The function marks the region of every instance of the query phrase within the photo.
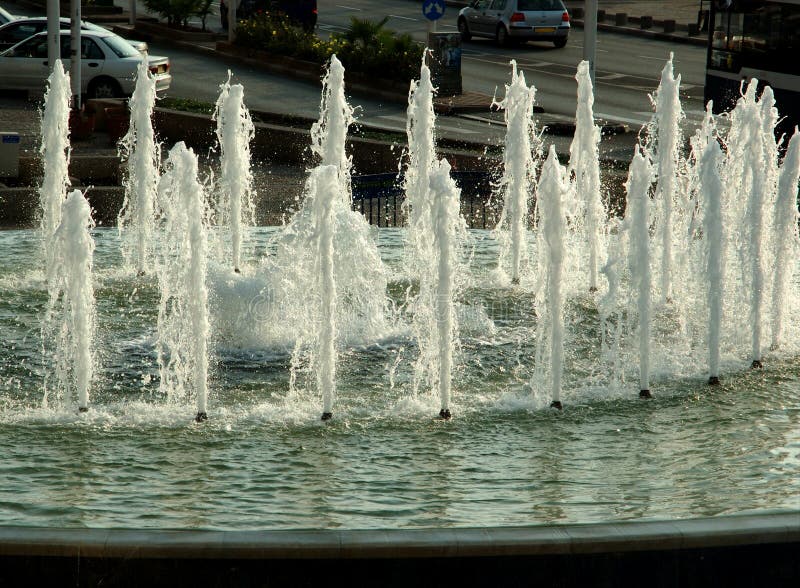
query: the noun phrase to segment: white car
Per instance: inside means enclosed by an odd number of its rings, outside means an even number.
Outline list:
[[[137,67],[144,57],[129,43],[117,35],[108,31],[92,31],[81,31],[81,54],[82,58],[81,77],[82,94],[90,98],[118,97],[132,95]],[[47,32],[42,32],[21,42],[0,54],[0,88],[8,90],[24,90],[34,93],[43,93],[49,73],[47,49]],[[149,68],[155,77],[157,92],[167,91],[171,83],[170,62],[167,57],[147,56]],[[70,66],[70,32],[61,30],[61,60],[66,71]]]
[[[0,25],[0,51],[7,49],[28,38],[36,34],[47,30],[47,17],[14,17],[13,21]],[[108,30],[100,26],[86,21],[81,21],[81,27],[82,31],[96,31],[103,32]],[[147,43],[140,41],[135,41],[127,39],[140,53],[146,53],[148,49]],[[69,18],[62,17],[60,20],[60,27],[65,30],[70,29],[71,22]]]

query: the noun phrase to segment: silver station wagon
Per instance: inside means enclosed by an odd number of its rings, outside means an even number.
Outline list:
[[[559,48],[565,46],[570,28],[569,15],[561,0],[473,0],[468,7],[463,8],[458,15],[458,28],[464,41],[468,41],[474,36],[495,39],[499,45],[507,45],[517,41],[549,41]]]

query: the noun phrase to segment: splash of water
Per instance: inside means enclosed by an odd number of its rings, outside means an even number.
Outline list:
[[[333,201],[340,192],[336,166],[320,166],[313,171],[310,180],[313,192],[314,214],[318,231],[317,256],[319,283],[319,302],[320,306],[317,345],[318,366],[316,371],[318,388],[323,400],[323,420],[331,417],[335,394],[336,358],[335,344],[336,332],[335,314],[336,308],[336,287],[334,275],[333,218]]]
[[[290,392],[295,392],[296,377],[306,363],[312,366],[317,377],[329,383],[335,377],[333,353],[329,344],[320,347],[320,328],[329,332],[334,329],[336,340],[343,345],[375,339],[386,332],[387,274],[366,219],[351,208],[350,175],[351,162],[345,151],[347,128],[352,121],[352,109],[344,98],[344,69],[334,56],[325,79],[320,119],[313,127],[313,150],[321,159],[320,167],[332,167],[336,172],[336,182],[329,181],[328,172],[313,172],[305,187],[302,206],[275,241],[276,255],[266,261],[260,273],[269,281],[260,294],[271,308],[279,308],[282,315],[292,317],[288,338],[293,348],[290,379]],[[327,256],[331,248],[322,247],[333,278],[323,283],[320,278],[320,235],[331,241],[332,259]],[[263,319],[255,317],[262,332],[288,331],[285,321],[272,321],[271,314]],[[335,382],[329,386],[329,404],[333,401]],[[333,335],[323,337],[327,341],[333,341]],[[321,351],[328,355],[321,359]],[[316,202],[323,197],[327,202]]]
[[[68,121],[70,96],[71,92],[69,76],[64,70],[60,60],[56,60],[55,66],[49,76],[41,125],[41,142],[39,151],[42,158],[43,178],[39,190],[39,204],[41,211],[41,240],[49,299],[53,302],[59,290],[57,267],[59,254],[54,235],[61,222],[62,205],[65,199],[69,180],[68,171],[70,151]],[[45,312],[41,325],[41,343],[43,356],[61,358],[54,342],[60,338],[59,330],[60,326],[55,319],[53,305],[49,304]],[[45,371],[44,384],[44,403],[46,406],[51,381],[50,374]],[[64,370],[57,370],[55,386],[57,391],[63,390],[62,378],[59,374]]]
[[[152,123],[152,116],[156,98],[156,84],[154,76],[149,72],[147,59],[143,59],[137,68],[137,79],[135,89],[129,103],[131,113],[129,130],[121,142],[120,149],[127,162],[127,177],[125,181],[125,199],[118,218],[118,228],[121,232],[129,230],[133,233],[135,241],[132,252],[127,253],[134,258],[137,272],[142,276],[148,268],[155,221],[155,204],[161,158],[161,147],[156,141]]]
[[[654,119],[655,131],[655,156],[657,179],[657,184],[654,198],[657,236],[655,242],[658,248],[656,255],[659,259],[660,297],[662,304],[673,297],[673,281],[676,235],[682,235],[682,218],[674,218],[682,213],[682,209],[675,206],[678,195],[678,186],[680,182],[678,172],[681,167],[680,153],[681,131],[680,124],[684,117],[679,96],[681,76],[675,77],[673,73],[673,52],[662,70],[660,83],[654,97],[655,111]]]
[[[89,204],[80,190],[74,190],[61,205],[61,221],[53,235],[55,279],[49,291],[48,314],[59,319],[59,326],[57,330],[55,354],[52,359],[56,369],[56,384],[65,408],[73,406],[76,399],[80,413],[88,410],[93,368],[93,340],[95,319],[94,296],[92,277],[94,242],[90,232],[94,225]],[[44,406],[48,404],[47,393],[45,389]]]
[[[775,205],[772,225],[776,249],[774,261],[774,276],[772,308],[772,348],[778,348],[782,342],[784,327],[784,317],[794,261],[797,257],[798,248],[798,181],[800,177],[800,132],[796,126],[781,167],[778,188],[778,196]]]
[[[220,93],[213,118],[218,122],[216,131],[221,151],[221,171],[219,197],[217,208],[217,222],[222,225],[226,225],[230,228],[231,260],[235,272],[240,272],[243,227],[254,225],[255,204],[252,198],[253,182],[251,167],[250,144],[255,134],[255,128],[247,108],[244,103],[244,90],[241,84],[230,85],[230,71],[227,81],[220,85]]]
[[[313,124],[311,129],[313,153],[319,157],[321,165],[333,165],[337,167],[340,178],[344,183],[345,189],[339,196],[346,199],[348,206],[351,198],[350,185],[350,170],[352,166],[351,158],[347,156],[345,148],[348,127],[354,122],[353,109],[346,100],[344,89],[344,67],[335,55],[332,55],[329,66],[323,80],[323,89],[320,108],[321,116],[319,120]]]
[[[433,200],[433,215],[434,245],[437,273],[433,288],[436,298],[435,312],[438,359],[438,389],[441,406],[440,417],[450,418],[450,401],[452,384],[453,350],[456,344],[456,332],[457,328],[454,310],[455,277],[458,234],[464,230],[465,224],[459,212],[460,191],[450,176],[450,165],[445,159],[434,165],[430,178],[430,189]]]
[[[699,162],[699,191],[702,196],[701,204],[703,208],[703,230],[706,247],[706,259],[705,276],[707,289],[706,294],[709,313],[708,324],[709,370],[710,382],[718,381],[720,373],[720,340],[723,312],[725,233],[722,206],[724,191],[720,174],[723,157],[717,140],[707,140]]]
[[[625,220],[629,234],[629,266],[632,294],[636,301],[636,308],[638,316],[638,339],[640,395],[650,390],[650,356],[651,318],[651,287],[649,215],[650,199],[648,195],[652,171],[650,164],[637,146],[636,151],[632,161],[626,186],[627,195]]]
[[[208,338],[209,334],[208,297],[206,282],[207,253],[206,218],[204,191],[197,178],[198,172],[197,156],[181,141],[170,150],[165,170],[158,187],[159,204],[162,211],[163,239],[158,268],[158,274],[161,297],[158,319],[158,359],[160,375],[160,388],[170,401],[187,401],[194,395],[197,409],[197,420],[204,420],[207,410]]]
[[[588,61],[581,61],[575,77],[578,83],[578,96],[574,137],[570,147],[569,173],[574,179],[577,209],[574,214],[573,223],[580,243],[588,248],[588,263],[589,291],[598,290],[598,272],[600,261],[606,258],[605,225],[607,213],[601,194],[599,167],[599,145],[601,138],[600,128],[594,123],[593,105],[594,101],[593,90]]]
[[[539,179],[537,208],[539,215],[539,268],[545,272],[542,281],[542,291],[537,294],[536,307],[540,310],[537,327],[537,370],[544,375],[543,380],[547,382],[554,406],[560,407],[564,359],[563,272],[565,257],[565,243],[566,221],[563,201],[567,188],[565,173],[557,158],[555,146],[551,145]],[[544,353],[545,342],[549,342],[549,349]]]
[[[45,94],[45,105],[41,123],[42,142],[39,149],[43,164],[43,179],[39,191],[42,214],[41,222],[42,236],[45,243],[45,251],[49,250],[47,243],[61,222],[61,209],[69,182],[68,170],[70,151],[68,134],[69,130],[68,124],[70,97],[71,92],[69,76],[64,70],[60,59],[55,62],[54,68],[48,78],[48,88]]]
[[[436,161],[435,142],[435,115],[433,105],[434,90],[431,82],[430,71],[423,59],[419,81],[412,80],[408,100],[406,133],[408,140],[407,164],[404,177],[404,188],[405,196],[402,207],[407,217],[406,244],[406,252],[413,274],[421,275],[428,272],[425,268],[431,265],[433,232],[431,225],[431,213],[433,201],[429,192],[429,179]]]
[[[509,243],[501,249],[501,267],[510,263],[510,274],[512,283],[519,283],[523,264],[526,257],[527,232],[529,219],[529,199],[534,197],[534,183],[537,161],[541,153],[542,143],[537,133],[533,110],[536,93],[536,86],[527,87],[524,74],[518,71],[516,61],[511,60],[512,74],[511,83],[505,86],[505,98],[501,101],[491,104],[503,109],[506,125],[503,175],[498,186],[503,193],[504,206],[498,226],[509,234],[501,236],[501,241]]]

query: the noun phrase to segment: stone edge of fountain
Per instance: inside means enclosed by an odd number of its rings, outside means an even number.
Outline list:
[[[0,527],[0,580],[18,571],[30,576],[52,572],[61,566],[67,572],[88,574],[77,582],[91,582],[91,574],[103,569],[112,570],[111,585],[124,584],[120,570],[127,566],[139,581],[151,574],[163,580],[171,577],[184,583],[192,574],[229,573],[233,560],[239,573],[262,578],[264,573],[293,582],[327,579],[333,565],[336,572],[356,576],[379,570],[389,560],[403,560],[403,565],[391,564],[395,583],[432,573],[452,584],[488,573],[502,585],[504,575],[509,581],[525,576],[576,585],[593,578],[608,577],[638,579],[668,573],[682,580],[674,585],[701,585],[712,575],[742,581],[741,571],[747,569],[751,579],[770,580],[769,585],[779,585],[781,580],[799,576],[800,562],[795,556],[800,545],[800,510],[762,514],[751,514],[667,521],[636,521],[520,527],[406,529],[390,530],[312,530],[244,531],[79,529]]]

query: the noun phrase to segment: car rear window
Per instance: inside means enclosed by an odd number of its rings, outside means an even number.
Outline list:
[[[108,36],[102,37],[103,42],[120,58],[130,57],[139,55],[139,51],[128,42],[120,37],[113,35]]]
[[[563,11],[564,9],[561,0],[518,0],[518,5],[517,9],[521,11],[549,11],[554,10]]]

